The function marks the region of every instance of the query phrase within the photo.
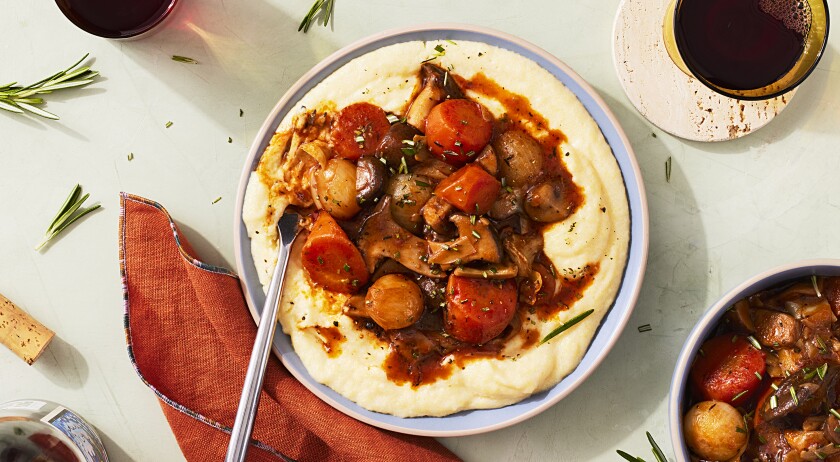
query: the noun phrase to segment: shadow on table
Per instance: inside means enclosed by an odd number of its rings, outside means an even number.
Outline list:
[[[88,365],[82,354],[72,345],[64,341],[61,337],[55,336],[45,352],[36,364],[37,370],[53,383],[63,388],[72,389],[78,389],[83,387],[89,375]]]
[[[176,220],[178,227],[192,247],[194,251],[193,257],[198,259],[202,262],[207,264],[224,268],[235,272],[236,270],[232,263],[227,261],[214,244],[209,241],[198,231]]]
[[[297,31],[297,21],[267,2],[238,2],[229,8],[225,2],[204,2],[197,0],[183,0],[164,29],[150,37],[135,41],[113,43],[131,60],[148,72],[147,78],[162,79],[161,75],[179,75],[181,78],[169,78],[164,82],[188,104],[196,106],[205,114],[211,115],[228,133],[235,133],[241,124],[239,108],[262,119],[294,81],[324,57],[336,49],[334,45],[311,34],[307,36]],[[200,64],[187,64],[171,60],[172,55],[184,56],[197,60]],[[155,69],[173,66],[176,71],[157,74]],[[142,93],[150,90],[138,80],[138,90]],[[161,97],[156,94],[147,94],[149,101]],[[243,107],[249,103],[255,103],[260,107]]]
[[[133,462],[134,460],[127,452],[105,433],[101,429],[97,428],[97,432],[103,441],[110,462]]]
[[[828,45],[819,65],[806,80],[797,88],[797,92],[784,110],[765,126],[755,132],[736,140],[714,143],[688,142],[698,149],[715,154],[738,154],[755,150],[763,146],[783,139],[800,130],[815,134],[824,134],[835,133],[837,129],[836,118],[819,116],[828,106],[831,95],[837,95],[840,90],[840,77],[829,71],[837,56],[837,51]]]
[[[662,409],[668,394],[671,376],[678,353],[693,324],[705,309],[708,280],[707,252],[700,212],[686,173],[681,170],[676,153],[671,153],[665,143],[667,135],[649,125],[632,109],[601,92],[627,133],[635,151],[646,187],[650,214],[650,246],[647,270],[637,305],[625,330],[610,353],[590,378],[571,394],[549,410],[521,424],[489,434],[443,441],[467,460],[498,460],[498,454],[508,454],[507,460],[530,460],[531,454],[557,454],[557,460],[610,460],[619,457],[608,448],[621,447],[631,452],[638,447],[649,448],[643,432],[650,431],[666,453],[671,452],[665,421],[651,419],[651,415],[666,415]],[[666,181],[664,163],[671,156],[672,160],[670,181]],[[636,328],[648,323],[653,330],[641,333]]]

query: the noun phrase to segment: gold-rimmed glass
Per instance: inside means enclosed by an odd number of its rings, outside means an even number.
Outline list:
[[[689,59],[684,59],[684,54],[688,52],[691,38],[682,33],[680,26],[681,15],[685,13],[686,5],[690,3],[704,2],[709,5],[713,4],[708,0],[672,0],[666,11],[663,27],[663,37],[666,48],[673,62],[685,73],[696,78],[709,88],[728,97],[744,100],[757,100],[773,98],[789,91],[801,83],[815,68],[825,49],[828,37],[829,23],[827,0],[761,0],[762,7],[775,3],[780,8],[794,8],[800,12],[799,20],[806,19],[802,26],[804,46],[798,57],[791,67],[772,82],[755,88],[734,88],[708,75]],[[710,11],[708,23],[714,23],[714,11]],[[729,0],[733,1],[754,1],[758,9],[759,0]],[[729,27],[740,27],[741,25],[734,23]]]

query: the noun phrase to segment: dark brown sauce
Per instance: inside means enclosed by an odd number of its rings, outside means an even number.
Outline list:
[[[470,90],[498,101],[503,105],[506,111],[507,118],[514,124],[527,132],[543,145],[544,150],[553,153],[560,144],[568,139],[560,129],[551,129],[549,122],[545,117],[534,109],[527,97],[511,92],[503,87],[480,71],[469,80],[461,79],[457,80],[464,90]]]
[[[557,281],[560,285],[559,291],[549,302],[537,304],[535,313],[539,319],[545,321],[560,312],[568,310],[576,301],[582,298],[585,291],[592,283],[599,269],[599,263],[591,263],[581,268],[574,269],[572,268],[560,269],[557,275]]]
[[[342,351],[340,346],[346,339],[345,337],[337,327],[330,327],[316,326],[315,329],[322,340],[322,346],[329,357],[336,357],[340,355]]]

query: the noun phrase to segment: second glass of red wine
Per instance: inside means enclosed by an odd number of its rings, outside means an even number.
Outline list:
[[[664,41],[672,60],[686,73],[695,77],[711,89],[728,97],[745,100],[756,100],[772,98],[788,92],[802,82],[816,66],[827,44],[829,20],[826,0],[675,0],[667,11],[664,24]]]
[[[66,17],[78,27],[87,32],[104,38],[119,39],[137,38],[148,35],[169,17],[176,5],[177,0],[56,0],[56,3]]]

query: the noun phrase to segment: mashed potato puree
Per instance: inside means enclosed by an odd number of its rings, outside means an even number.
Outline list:
[[[419,63],[440,53],[434,47],[442,46],[446,50],[433,62],[468,80],[480,71],[509,91],[529,98],[531,105],[568,138],[561,147],[563,161],[585,196],[582,206],[564,221],[555,223],[545,232],[545,252],[558,270],[574,272],[594,262],[600,266],[594,280],[574,305],[545,321],[536,320],[541,339],[559,324],[591,308],[594,313],[569,330],[542,345],[522,348],[523,339],[514,336],[502,352],[505,359],[471,359],[444,379],[414,387],[407,383],[398,386],[387,378],[382,366],[389,352],[388,345],[366,330],[357,329],[353,320],[341,313],[345,295],[329,293],[310,285],[301,269],[299,252],[291,257],[278,319],[311,376],[369,410],[401,416],[441,416],[469,409],[493,408],[511,404],[554,385],[576,368],[618,292],[626,262],[629,242],[629,211],[621,172],[597,124],[570,90],[539,65],[511,51],[480,43],[458,41],[456,45],[448,42],[408,42],[385,47],[350,61],[313,88],[296,106],[300,112],[287,114],[276,131],[290,130],[293,116],[311,108],[341,108],[355,102],[368,102],[402,115],[418,82]],[[288,203],[285,198],[271,192],[266,178],[255,172],[251,175],[246,191],[243,216],[251,242],[252,254],[263,286],[267,286],[274,266],[277,245],[276,222]],[[503,107],[498,101],[467,91],[468,97],[485,105],[497,118],[503,114]],[[327,351],[323,328],[337,327],[344,338],[331,353]],[[283,153],[269,147],[260,162],[274,162]]]

